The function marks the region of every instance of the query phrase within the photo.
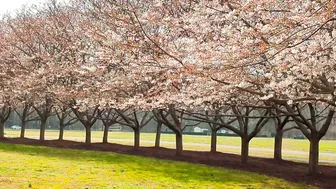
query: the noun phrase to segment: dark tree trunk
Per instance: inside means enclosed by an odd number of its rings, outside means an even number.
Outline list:
[[[86,134],[85,143],[87,144],[91,144],[91,127],[89,126],[85,126]]]
[[[241,140],[241,159],[242,157],[241,162],[243,164],[247,164],[248,160],[249,152],[249,140],[245,139],[247,138],[242,137]]]
[[[155,147],[158,148],[160,147],[160,143],[161,133],[162,123],[158,123],[157,127],[156,136],[155,143]]]
[[[133,128],[134,134],[134,148],[135,150],[139,150],[140,148],[140,128],[136,127],[138,128]]]
[[[45,134],[46,124],[46,120],[42,119],[41,121],[40,128],[40,140],[43,141],[45,140]]]
[[[20,138],[25,138],[25,133],[26,125],[26,121],[22,121],[21,129]]]
[[[215,153],[216,151],[217,153],[217,130],[215,129],[211,129],[211,152]]]
[[[282,160],[282,147],[283,133],[283,129],[277,129],[276,132],[274,144],[274,159],[277,160]]]
[[[63,140],[64,132],[64,126],[62,125],[60,125],[59,138],[59,140]]]
[[[4,121],[0,120],[0,139],[4,139],[5,138],[4,135]]]
[[[311,137],[310,142],[309,160],[309,174],[313,176],[316,176],[318,172],[319,153],[319,139],[316,137]]]
[[[183,145],[182,132],[177,132],[176,135],[176,154],[177,156],[181,156],[183,153]]]
[[[108,143],[108,138],[109,126],[104,126],[103,137],[103,143],[106,143],[104,144]]]

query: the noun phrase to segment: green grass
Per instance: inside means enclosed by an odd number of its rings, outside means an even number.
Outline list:
[[[283,141],[283,150],[308,151],[309,149],[309,140],[288,139],[286,137]],[[250,143],[250,147],[256,147],[273,149],[274,143],[274,138],[253,138]],[[191,143],[210,144],[210,136],[185,135],[183,138],[184,143]],[[240,138],[236,137],[218,136],[217,144],[221,145],[240,146]],[[322,140],[320,143],[320,152],[325,152],[336,153],[336,140]],[[109,139],[111,142],[115,139],[126,139],[133,140],[133,133],[129,132],[109,132]],[[64,138],[75,137],[79,137],[84,140],[85,135],[85,131],[70,131],[66,130],[64,134]],[[141,140],[155,141],[155,133],[141,133]],[[161,141],[175,142],[175,136],[172,134],[162,134]],[[7,137],[18,137],[20,132],[21,131],[6,130],[5,132]],[[35,136],[39,136],[39,130],[26,130],[26,136],[29,137]],[[92,131],[92,138],[97,138],[102,139],[103,131]],[[46,137],[54,137],[54,138],[58,136],[58,131],[54,131],[46,130]]]
[[[248,172],[216,168],[207,166],[148,158],[125,155],[121,155],[113,153],[63,149],[57,149],[46,147],[8,144],[0,143],[0,188],[6,189],[13,188],[198,188],[304,188],[310,188],[306,185],[290,183],[281,179]]]

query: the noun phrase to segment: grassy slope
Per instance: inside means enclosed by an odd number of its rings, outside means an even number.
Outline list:
[[[140,157],[110,153],[86,151],[58,149],[23,145],[4,144],[0,142],[0,188],[87,188],[193,188],[306,188],[309,186],[295,184],[279,179],[253,173],[231,170],[215,168],[199,165]]]
[[[283,141],[283,149],[285,150],[308,151],[309,147],[309,140],[285,139]],[[257,147],[268,148],[273,149],[274,143],[274,138],[253,138],[250,144],[250,147]],[[201,136],[185,135],[183,139],[185,143],[195,143],[210,144],[210,136]],[[336,140],[322,140],[320,143],[320,152],[327,152],[336,153]],[[219,136],[217,144],[221,145],[225,145],[240,146],[240,137],[229,137]],[[133,139],[133,133],[129,132],[109,132],[109,138],[111,142],[114,139]],[[80,137],[84,139],[85,133],[84,131],[68,131],[66,130],[64,134],[65,139],[68,137]],[[155,141],[155,133],[141,133],[141,140],[146,140]],[[161,141],[175,142],[175,136],[171,134],[162,134]],[[19,131],[5,130],[6,136],[13,137],[19,137]],[[26,136],[39,136],[39,130],[27,130]],[[92,131],[92,138],[102,138],[102,131]],[[47,131],[46,136],[54,137],[58,137],[58,131]]]

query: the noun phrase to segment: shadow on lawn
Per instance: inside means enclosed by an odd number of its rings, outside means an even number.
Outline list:
[[[130,164],[132,169],[137,169],[142,173],[146,171],[154,172],[168,178],[172,178],[183,182],[210,181],[221,183],[240,183],[245,186],[254,183],[262,183],[272,187],[271,178],[265,176],[243,172],[236,174],[231,170],[220,170],[209,167],[201,166],[196,166],[184,163],[168,161],[161,161],[157,159],[149,158],[143,158],[138,156],[153,157],[163,159],[175,160],[209,165],[216,167],[221,167],[249,171],[281,178],[293,182],[308,184],[317,186],[321,188],[333,188],[336,184],[336,167],[324,166],[320,167],[323,174],[316,178],[312,178],[306,174],[308,169],[308,164],[285,161],[276,161],[266,158],[262,158],[250,157],[248,165],[240,165],[240,155],[220,153],[214,153],[194,151],[186,151],[182,157],[175,156],[175,150],[163,148],[143,147],[138,151],[134,151],[132,146],[113,144],[94,143],[90,145],[86,145],[83,143],[71,141],[59,141],[55,140],[40,142],[42,141],[31,139],[6,139],[2,142],[22,144],[38,145],[39,147],[16,145],[5,145],[0,143],[0,149],[3,151],[23,153],[38,156],[54,157],[83,162],[96,161],[120,166]],[[40,147],[47,146],[61,148],[84,149],[92,151],[75,150],[61,150],[54,148]],[[93,150],[115,152],[117,153],[92,152]],[[282,187],[276,185],[272,185],[276,188]],[[130,155],[119,155],[119,154],[132,154]]]
[[[220,169],[212,167],[208,167],[203,165],[193,165],[188,163],[165,160],[167,161],[152,158],[148,158],[130,155],[92,151],[88,151],[72,149],[63,149],[51,148],[43,146],[34,146],[18,144],[10,144],[0,143],[0,151],[11,152],[34,156],[42,156],[52,158],[59,158],[76,162],[83,163],[97,162],[111,165],[115,165],[116,168],[121,167],[123,172],[138,170],[141,173],[151,172],[166,178],[170,178],[182,182],[191,182],[195,183],[205,181],[220,183],[224,185],[227,183],[239,183],[239,185],[244,186],[253,185],[253,183],[257,183],[269,186],[276,183],[274,183],[274,179],[266,176],[241,171]],[[142,177],[146,175],[138,175]]]

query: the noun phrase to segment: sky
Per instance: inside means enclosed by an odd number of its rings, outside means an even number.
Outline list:
[[[14,11],[16,9],[20,8],[24,5],[29,4],[27,5],[41,2],[41,0],[0,0],[0,14],[4,14],[5,13]]]

